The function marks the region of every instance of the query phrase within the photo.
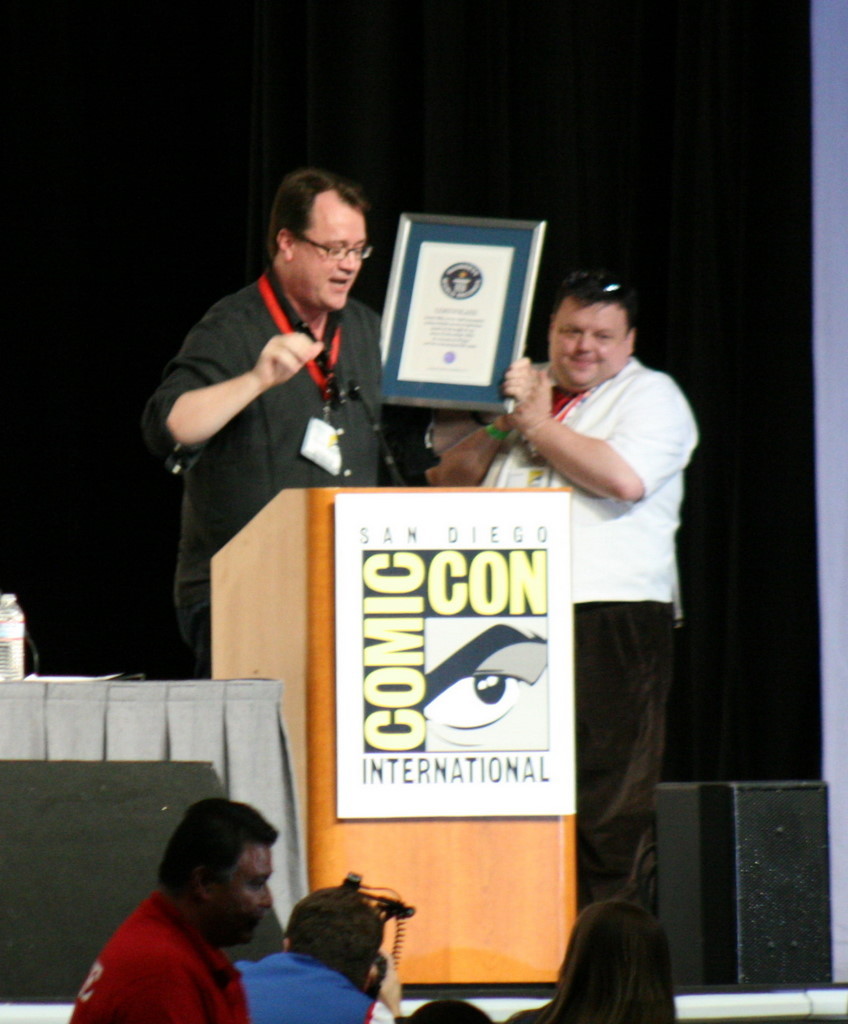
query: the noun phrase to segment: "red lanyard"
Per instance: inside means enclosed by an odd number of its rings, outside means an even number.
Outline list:
[[[312,378],[322,395],[324,402],[329,401],[333,393],[331,382],[333,371],[337,362],[341,341],[341,328],[337,327],[331,342],[329,355],[326,363],[327,373],[312,359],[307,364],[307,368]],[[281,333],[286,334],[293,333],[293,329],[273,290],[267,272],[258,280],[258,288],[268,311]]]

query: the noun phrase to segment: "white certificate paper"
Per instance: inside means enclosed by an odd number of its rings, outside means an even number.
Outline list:
[[[445,383],[485,387],[491,382],[514,255],[512,247],[428,242],[423,242],[420,247],[398,375],[399,380],[438,384]]]

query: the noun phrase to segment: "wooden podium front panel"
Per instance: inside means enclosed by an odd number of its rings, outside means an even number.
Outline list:
[[[407,924],[399,974],[405,983],[429,984],[554,982],[576,911],[574,818],[476,818],[340,820],[336,815],[336,744],[334,558],[334,505],[337,489],[282,492],[213,559],[213,661],[215,678],[269,676],[284,679],[284,713],[306,818],[310,888],[338,885],[353,870],[368,886],[392,888],[418,912]]]
[[[310,887],[338,886],[351,870],[362,876],[365,885],[395,889],[404,901],[418,908],[415,916],[407,922],[400,971],[405,983],[510,983],[555,981],[575,912],[575,830],[573,818],[486,819],[476,818],[340,820],[336,816],[336,732],[334,597],[333,503],[337,492],[314,491],[309,516],[313,587],[309,600],[308,793],[308,855]]]
[[[309,556],[307,533],[309,497],[312,491],[292,489],[281,492],[213,557],[211,567],[212,591],[212,653],[213,679],[264,678],[283,680],[282,708],[300,805],[306,806],[306,722]]]

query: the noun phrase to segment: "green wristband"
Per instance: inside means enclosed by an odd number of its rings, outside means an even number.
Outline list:
[[[498,428],[493,423],[489,423],[484,429],[487,434],[498,441],[502,441],[508,438],[511,432],[512,431],[505,431]]]

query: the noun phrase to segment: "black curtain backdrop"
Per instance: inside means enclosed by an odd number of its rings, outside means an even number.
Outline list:
[[[191,665],[177,638],[170,601],[180,488],[144,450],[137,430],[141,408],[187,329],[213,301],[257,274],[263,265],[266,210],[281,175],[310,162],[362,180],[375,205],[369,226],[377,249],[357,285],[358,295],[381,309],[399,214],[403,211],[539,219],[549,222],[528,349],[541,356],[551,295],[562,274],[575,265],[606,265],[636,280],[644,297],[638,345],[643,361],[672,373],[689,394],[703,437],[690,473],[680,546],[688,625],[680,631],[677,681],[671,704],[668,778],[816,778],[820,772],[818,658],[812,440],[809,41],[807,4],[747,0],[371,1],[259,0],[251,5],[70,3],[27,4],[14,0],[4,13],[6,244],[0,587],[19,593],[47,673],[143,672],[160,679],[188,675]]]

